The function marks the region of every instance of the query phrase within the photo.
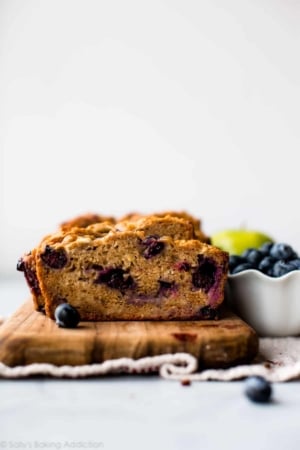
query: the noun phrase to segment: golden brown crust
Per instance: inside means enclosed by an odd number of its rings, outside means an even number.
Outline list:
[[[73,218],[61,223],[59,228],[63,231],[66,231],[74,227],[84,228],[88,226],[96,223],[107,222],[114,224],[115,222],[115,218],[110,216],[106,216],[93,213],[86,213]]]
[[[191,223],[194,229],[194,237],[202,242],[210,243],[210,237],[206,235],[203,231],[201,227],[201,220],[193,216],[189,213],[185,211],[175,211],[167,210],[163,211],[153,214],[144,214],[136,212],[132,212],[125,215],[119,218],[117,222],[136,222],[144,219],[159,218],[164,218],[168,217],[182,219]]]
[[[136,231],[140,231],[147,235],[170,236],[174,239],[194,239],[195,235],[193,226],[191,222],[181,218],[168,216],[153,216],[144,216],[136,217],[136,220],[121,221],[116,224],[116,228],[122,231],[129,230]]]

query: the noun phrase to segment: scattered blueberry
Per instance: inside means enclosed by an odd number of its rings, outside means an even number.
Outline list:
[[[54,249],[52,248],[48,245],[47,244],[44,251],[41,255],[41,258],[44,263],[49,267],[53,269],[62,269],[67,263],[67,256],[65,250],[62,248],[58,249]]]
[[[260,376],[250,376],[246,379],[245,386],[245,393],[249,400],[258,403],[266,403],[270,401],[272,394],[272,387],[270,383],[264,378]]]
[[[75,328],[78,324],[80,321],[80,316],[76,308],[72,307],[69,303],[63,303],[56,307],[55,312],[55,317],[56,323],[59,327],[68,328]]]
[[[254,268],[253,264],[246,262],[241,264],[240,264],[233,269],[231,273],[234,274],[247,270],[251,269],[255,269]]]
[[[270,256],[278,260],[283,259],[288,259],[292,257],[294,257],[294,252],[291,246],[284,243],[275,243],[272,247],[270,251]]]

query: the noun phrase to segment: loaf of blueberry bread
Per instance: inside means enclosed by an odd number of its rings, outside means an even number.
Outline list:
[[[184,211],[168,211],[157,213],[153,215],[146,215],[139,213],[130,213],[118,219],[114,217],[101,215],[94,213],[88,213],[77,216],[62,223],[58,226],[60,231],[67,231],[74,227],[85,228],[93,224],[103,223],[113,225],[118,224],[117,229],[124,229],[125,226],[130,227],[141,227],[150,234],[154,234],[156,231],[160,235],[169,234],[174,237],[178,236],[185,239],[195,238],[208,243],[211,239],[201,230],[201,221]],[[33,301],[36,309],[42,311],[45,309],[45,302],[41,292],[36,272],[35,257],[36,249],[25,254],[19,261],[17,267],[18,271],[23,271],[32,295]]]
[[[228,271],[228,254],[200,240],[195,231],[195,224],[186,218],[175,214],[148,216],[137,215],[124,217],[120,220],[97,221],[82,227],[82,222],[62,227],[55,233],[44,238],[35,249],[19,261],[18,268],[23,271],[32,292],[36,308],[45,311],[48,316],[53,318],[56,307],[62,303],[68,303],[77,309],[82,320],[183,320],[212,319],[217,318],[219,305],[223,302],[225,285]]]

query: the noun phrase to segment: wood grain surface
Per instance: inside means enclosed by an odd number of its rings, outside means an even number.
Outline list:
[[[110,359],[129,357],[135,359],[167,353],[187,352],[193,355],[198,359],[200,368],[218,368],[249,362],[256,356],[258,349],[258,338],[255,332],[237,316],[229,311],[223,311],[220,320],[154,322],[150,321],[114,322],[83,322],[75,329],[67,329],[59,328],[54,321],[33,309],[32,301],[28,299],[0,328],[0,361],[10,366],[25,365],[38,362],[44,362],[59,365],[79,365],[97,363]]]

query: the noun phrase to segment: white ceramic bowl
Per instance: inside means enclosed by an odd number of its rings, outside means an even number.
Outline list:
[[[256,270],[251,269],[233,275],[229,275],[226,290],[227,301],[241,318],[247,323],[261,336],[279,337],[300,335],[300,270],[296,270],[278,278],[272,278]]]

